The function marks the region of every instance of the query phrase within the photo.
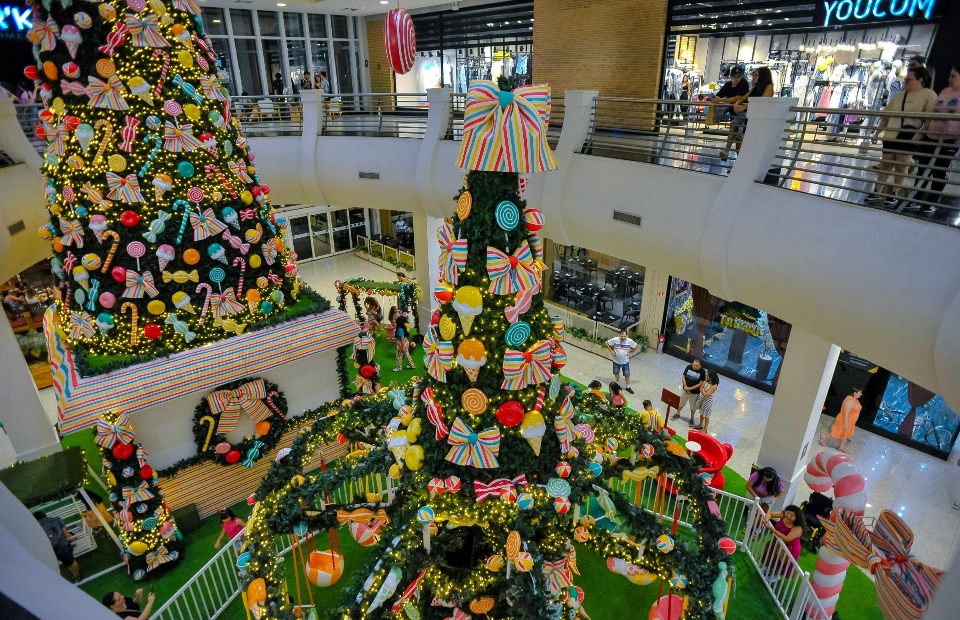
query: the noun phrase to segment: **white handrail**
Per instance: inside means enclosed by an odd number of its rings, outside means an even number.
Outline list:
[[[240,580],[236,565],[237,555],[234,542],[242,539],[245,532],[241,531],[225,545],[175,593],[150,616],[156,620],[194,620],[194,618],[205,618],[211,620],[220,614],[240,592]]]

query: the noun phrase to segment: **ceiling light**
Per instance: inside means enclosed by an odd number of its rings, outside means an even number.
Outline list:
[[[221,20],[217,19],[215,19],[214,18],[213,23],[221,23]]]
[[[389,2],[389,0],[380,0],[380,4],[388,4]]]
[[[757,25],[761,25],[762,23],[762,19],[757,19],[756,22]]]
[[[284,3],[277,3],[277,6],[280,7],[284,7],[287,5]]]

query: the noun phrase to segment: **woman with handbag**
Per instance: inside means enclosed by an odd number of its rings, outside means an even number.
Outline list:
[[[938,95],[932,90],[923,86],[929,79],[929,73],[924,67],[916,67],[908,70],[907,74],[903,81],[904,89],[891,98],[883,111],[901,113],[896,116],[884,116],[880,121],[871,139],[873,144],[882,139],[881,161],[876,165],[879,172],[872,194],[867,196],[864,201],[867,206],[878,206],[881,202],[888,208],[896,207],[900,200],[900,191],[908,168],[913,162],[913,154],[916,150],[919,131],[924,124],[922,120],[908,117],[908,113],[921,113],[933,111]],[[892,184],[888,181],[892,174]]]

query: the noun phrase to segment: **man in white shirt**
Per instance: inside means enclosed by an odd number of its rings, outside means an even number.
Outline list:
[[[631,394],[635,393],[629,385],[630,372],[629,357],[639,348],[638,344],[627,336],[627,329],[622,329],[618,337],[611,338],[605,343],[613,355],[613,373],[616,382],[620,383],[620,374],[622,370],[624,378],[624,389]]]

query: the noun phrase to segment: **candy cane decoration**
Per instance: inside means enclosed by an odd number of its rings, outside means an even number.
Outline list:
[[[131,322],[131,346],[136,346],[138,342],[138,311],[136,305],[131,302],[125,302],[121,307],[121,314],[125,314],[128,308],[129,310],[130,308],[132,317]]]
[[[225,124],[229,125],[231,120],[231,116],[230,107],[231,103],[228,98],[224,103],[224,111],[223,116]]]
[[[198,324],[203,325],[205,320],[205,316],[208,310],[209,305],[212,292],[212,287],[206,283],[201,283],[197,285],[195,292],[199,293],[205,288],[207,293],[206,295]]]
[[[146,174],[161,149],[163,141],[161,137],[157,134],[152,133],[145,136],[144,135],[143,142],[148,143],[153,142],[154,146],[140,170],[137,177],[143,178]]]
[[[265,400],[270,408],[274,410],[279,417],[284,418],[284,416],[277,406],[273,402],[273,396],[279,396],[279,392],[275,391],[271,391]]]
[[[834,509],[841,507],[846,508],[860,516],[864,514],[866,503],[865,481],[850,457],[844,454],[830,451],[819,452],[808,465],[804,478],[807,484],[815,491],[826,492],[834,488]],[[815,571],[812,580],[812,587],[828,617],[832,616],[836,606],[850,562],[824,545],[820,549]],[[836,510],[830,516],[831,521],[836,518]]]
[[[206,178],[213,179],[214,175],[225,188],[231,196],[231,197],[235,199],[239,197],[237,193],[220,170],[219,167],[214,164],[207,164],[205,167]]]
[[[65,294],[62,295],[62,300],[64,304],[64,308],[69,311],[70,307],[71,299],[70,293],[71,289],[69,281],[65,281],[61,286],[65,286]]]
[[[163,55],[164,59],[161,71],[159,81],[155,89],[154,94],[155,97],[159,98],[161,94],[162,88],[166,78],[170,63],[170,57],[169,53],[161,49],[155,49],[151,55],[155,59]]]
[[[102,239],[110,238],[113,239],[112,245],[107,257],[104,262],[100,273],[106,273],[119,246],[120,240],[119,234],[111,230],[105,230],[101,235]]]
[[[113,127],[112,123],[104,119],[99,119],[94,126],[95,130],[105,126],[104,134],[94,158],[92,162],[95,165],[99,163],[102,159],[103,154],[112,135],[113,131]]]
[[[209,428],[201,452],[206,452],[209,446],[210,441],[215,427],[215,420],[210,416],[204,416],[199,419],[199,424],[202,425],[209,421]]]
[[[239,261],[241,272],[239,279],[238,289],[236,295],[237,299],[240,299],[243,295],[243,287],[245,270],[246,266],[246,260],[242,257],[236,257],[233,262],[233,266],[236,267]]]
[[[182,199],[175,200],[171,206],[171,207],[174,212],[178,211],[178,207],[183,207],[183,215],[180,227],[176,241],[176,244],[180,244],[185,231],[185,228],[188,220],[189,212],[191,207],[189,203]]]

